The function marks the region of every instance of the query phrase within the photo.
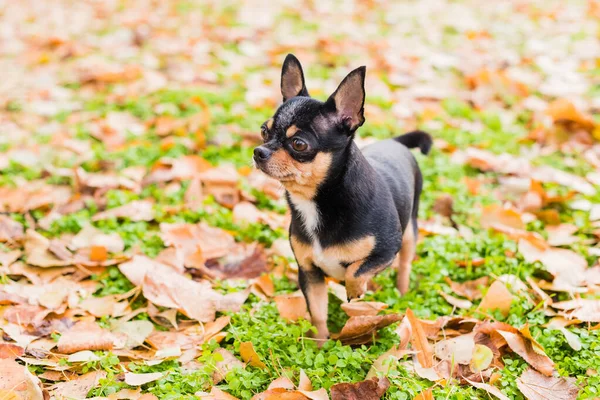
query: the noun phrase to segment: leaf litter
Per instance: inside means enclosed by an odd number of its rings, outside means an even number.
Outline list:
[[[240,0],[233,9],[211,1],[205,5],[168,1],[155,6],[84,3],[75,7],[62,1],[31,10],[23,2],[10,2],[3,10],[4,34],[0,62],[9,73],[0,86],[0,302],[1,355],[0,397],[41,399],[46,397],[163,398],[169,380],[184,382],[188,370],[197,384],[176,386],[177,396],[198,394],[201,398],[376,398],[401,392],[422,398],[447,398],[457,389],[463,397],[536,398],[594,398],[588,389],[598,384],[597,355],[588,351],[600,324],[599,215],[600,135],[596,30],[600,5],[592,0],[553,7],[533,1],[481,7],[473,2],[407,5],[393,2],[370,7],[360,2],[342,11],[327,4],[258,6]],[[318,350],[310,335],[306,302],[297,292],[297,271],[285,234],[289,221],[281,184],[248,167],[252,147],[261,141],[257,129],[277,103],[280,62],[290,50],[312,67],[306,70],[311,93],[322,97],[357,59],[368,66],[368,79],[367,124],[357,139],[368,141],[415,128],[431,131],[437,140],[433,155],[419,160],[426,178],[419,225],[422,234],[409,295],[395,294],[390,276],[375,280],[365,301],[346,303],[343,285],[330,281],[327,285],[342,304],[333,303],[333,339]],[[526,39],[516,47],[507,23]],[[353,370],[352,353],[361,354],[361,368]],[[322,30],[326,25],[340,29],[336,36]],[[428,20],[428,30],[417,28],[422,18]],[[264,324],[253,335],[252,324]]]

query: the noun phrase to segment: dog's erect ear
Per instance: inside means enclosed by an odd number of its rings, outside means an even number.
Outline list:
[[[348,74],[344,79],[336,90],[327,101],[327,106],[332,109],[351,132],[355,131],[359,127],[365,122],[364,113],[365,91],[364,86],[366,71],[366,66],[361,66]]]
[[[305,81],[302,67],[298,59],[293,54],[288,54],[282,66],[281,85],[281,91],[284,102],[293,97],[298,96],[310,96],[305,85]]]

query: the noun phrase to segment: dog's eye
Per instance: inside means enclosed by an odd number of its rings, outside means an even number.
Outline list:
[[[266,140],[268,135],[267,132],[266,128],[267,127],[263,126],[261,128],[261,136],[264,141]]]
[[[293,139],[292,144],[293,149],[296,151],[301,152],[305,151],[308,147],[308,144],[302,140],[300,139]]]

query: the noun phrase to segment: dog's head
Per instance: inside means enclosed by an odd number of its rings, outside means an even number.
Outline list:
[[[324,102],[311,98],[305,85],[304,75],[300,62],[290,53],[286,58],[282,67],[281,88],[283,103],[271,118],[262,125],[261,132],[264,143],[254,149],[254,160],[257,167],[267,174],[278,180],[293,194],[310,199],[314,196],[318,187],[327,177],[332,165],[342,159],[341,155],[345,152],[352,140],[355,132],[364,122],[364,105],[365,95],[364,84],[366,68],[362,67],[354,70],[347,75],[333,94]]]

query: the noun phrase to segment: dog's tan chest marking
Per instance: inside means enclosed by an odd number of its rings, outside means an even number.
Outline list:
[[[339,280],[345,280],[346,269],[342,264],[352,263],[367,258],[370,254],[375,246],[375,237],[371,235],[339,245],[329,246],[323,249],[317,239],[311,245],[300,241],[293,234],[291,240],[291,244],[298,262],[304,269],[310,269],[313,264],[320,268],[323,272],[329,276]]]

